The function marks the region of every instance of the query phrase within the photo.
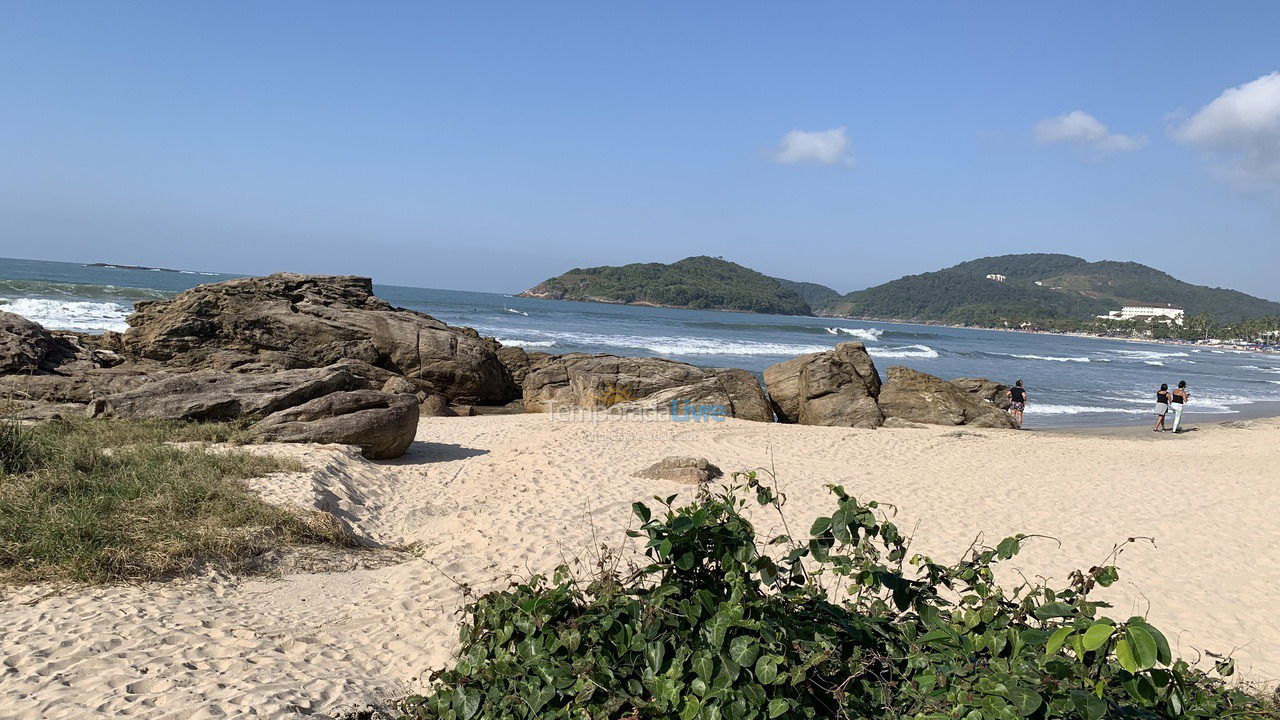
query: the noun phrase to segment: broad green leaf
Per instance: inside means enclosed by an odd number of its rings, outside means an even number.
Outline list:
[[[1040,695],[1031,689],[1016,686],[1008,689],[1005,694],[1009,701],[1022,716],[1031,716],[1042,705],[1043,699]]]
[[[1148,631],[1139,625],[1129,625],[1125,631],[1125,638],[1131,647],[1131,651],[1139,669],[1145,670],[1155,666],[1157,659],[1157,648],[1156,641]]]
[[[1129,641],[1127,635],[1117,642],[1115,649],[1115,656],[1118,663],[1123,669],[1131,673],[1135,673],[1139,671],[1139,666]]]
[[[755,674],[757,679],[761,684],[766,685],[772,684],[775,680],[777,676],[777,665],[773,657],[769,655],[762,655],[757,661],[755,665]]]
[[[1086,651],[1094,651],[1102,647],[1109,639],[1115,631],[1115,627],[1109,623],[1103,622],[1098,622],[1091,626],[1084,634],[1082,643],[1083,647]]]
[[[787,712],[790,708],[788,701],[784,699],[779,698],[773,700],[769,703],[768,710],[769,718],[776,718]]]
[[[648,523],[651,519],[651,512],[647,506],[640,502],[634,502],[632,506],[633,512],[641,521],[643,523]]]
[[[1069,627],[1064,627],[1058,629],[1051,635],[1046,644],[1045,651],[1045,655],[1052,655],[1058,653],[1068,637],[1073,633],[1073,629]]]
[[[759,649],[758,645],[754,639],[746,636],[740,636],[735,638],[730,642],[729,649],[729,657],[736,663],[741,666],[750,666],[755,662]]]
[[[476,715],[480,706],[481,696],[479,691],[472,687],[461,687],[456,690],[452,704],[454,712],[460,720],[469,720]]]

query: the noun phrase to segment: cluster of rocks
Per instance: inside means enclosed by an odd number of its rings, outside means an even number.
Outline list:
[[[502,346],[469,328],[453,327],[423,313],[394,307],[373,294],[370,278],[280,274],[198,286],[166,301],[138,302],[126,332],[93,336],[52,332],[16,315],[0,312],[0,393],[32,417],[82,411],[93,416],[176,419],[194,421],[254,418],[253,433],[268,440],[334,442],[358,445],[371,458],[398,457],[413,440],[419,415],[467,415],[498,412],[546,412],[574,408],[662,412],[673,406],[715,407],[725,416],[750,420],[853,427],[919,423],[1014,427],[1003,407],[1007,388],[978,377],[948,382],[904,367],[890,367],[885,384],[862,343],[844,343],[829,351],[801,356],[767,368],[763,387],[754,374],[740,369],[707,369],[665,359],[576,353],[555,355]]]

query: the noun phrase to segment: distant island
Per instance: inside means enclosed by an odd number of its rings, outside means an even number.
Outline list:
[[[176,269],[157,267],[151,267],[134,265],[107,263],[90,263],[85,267],[95,267],[117,269],[122,269],[148,271],[157,271],[179,273],[184,272]]]
[[[520,293],[524,297],[686,308],[942,324],[963,326],[1163,337],[1207,338],[1217,333],[1271,333],[1280,318],[1280,304],[1237,291],[1187,283],[1157,269],[1134,262],[1092,261],[1064,254],[1031,253],[980,258],[932,272],[910,275],[873,287],[844,294],[824,285],[772,277],[721,258],[696,256],[668,264],[652,263],[576,268]]]
[[[670,264],[646,263],[573,269],[545,281],[517,295],[523,297],[696,309],[718,310],[793,315],[813,315],[814,310],[801,293],[813,295],[813,289],[823,287],[807,283],[791,283],[779,280],[721,258],[696,255]]]

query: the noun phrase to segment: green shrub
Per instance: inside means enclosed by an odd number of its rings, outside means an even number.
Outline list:
[[[623,578],[605,573],[589,582],[576,580],[566,568],[475,600],[467,609],[455,666],[434,676],[429,692],[404,701],[405,717],[421,720],[658,718],[748,720],[755,718],[997,719],[1042,718],[1276,718],[1274,711],[1220,679],[1230,673],[1229,659],[1207,674],[1172,656],[1165,636],[1141,617],[1113,621],[1101,613],[1108,605],[1088,598],[1091,590],[1117,581],[1117,568],[1108,564],[1073,574],[1065,587],[1054,589],[1024,580],[1013,589],[996,584],[993,567],[1018,553],[1027,536],[1008,537],[993,548],[975,546],[960,563],[945,566],[908,550],[909,541],[872,503],[861,503],[835,486],[836,512],[815,522],[807,538],[776,537],[761,546],[743,513],[745,492],[781,512],[782,499],[750,473],[744,483],[680,508],[662,499],[659,516],[639,502],[635,507],[650,564]]]

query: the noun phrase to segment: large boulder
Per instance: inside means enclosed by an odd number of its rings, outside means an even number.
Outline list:
[[[279,273],[264,277],[254,277],[198,286],[166,301],[140,301],[128,320],[131,329],[111,339],[125,352],[180,367],[232,369],[317,368],[348,359],[423,383],[452,400],[500,404],[518,397],[518,388],[497,356],[498,343],[468,328],[452,327],[425,314],[395,307],[373,295],[371,279],[351,276],[317,276]],[[374,382],[384,383],[387,377],[373,377]]]
[[[994,428],[1016,428],[1015,424],[1008,414],[984,400],[979,399],[961,387],[931,375],[901,366],[888,368],[888,380],[879,393],[879,406],[885,417],[900,418],[907,421],[938,425],[965,425]]]
[[[1008,394],[1009,386],[981,377],[954,378],[950,382],[964,390],[979,401],[987,402],[1002,410],[1007,410],[1011,403]]]
[[[881,390],[881,382],[873,362],[862,342],[839,343],[833,350],[800,356],[765,368],[764,378],[774,410],[781,422],[815,425],[872,428],[878,427],[884,419],[876,402]]]
[[[120,359],[115,353],[88,346],[82,337],[72,333],[50,332],[37,323],[12,313],[0,311],[0,375],[14,374],[63,373],[107,367],[120,363]]]
[[[237,373],[203,370],[174,375],[147,383],[137,388],[95,400],[93,414],[101,416],[199,421],[232,419],[247,416],[268,415],[338,391],[367,389],[367,381],[340,364],[326,368],[282,370],[265,374]],[[416,409],[417,397],[406,396]]]
[[[756,377],[745,370],[714,370],[659,358],[574,353],[562,355],[535,353],[527,355],[529,362],[524,372],[523,395],[526,412],[549,412],[569,408],[606,408],[618,411],[641,410],[666,411],[675,405],[721,406],[727,416],[759,421],[772,421],[773,414]]]
[[[360,447],[362,454],[369,459],[392,459],[402,456],[414,439],[419,419],[418,402],[414,396],[369,390],[335,392],[272,414],[255,424],[251,429],[253,435],[265,441],[348,444]]]

